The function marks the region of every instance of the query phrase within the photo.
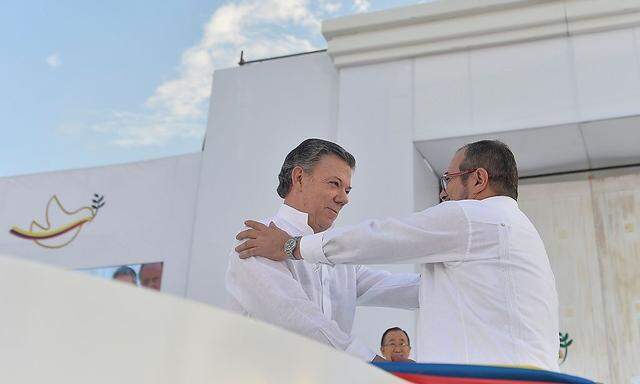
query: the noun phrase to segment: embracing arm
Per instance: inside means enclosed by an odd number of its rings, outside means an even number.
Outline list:
[[[359,224],[330,230],[302,238],[299,252],[306,261],[332,264],[378,264],[401,263],[412,264],[462,260],[467,253],[470,233],[468,220],[462,208],[452,203],[445,203],[400,219],[367,220]]]
[[[356,267],[357,300],[358,305],[367,306],[385,307],[405,309],[417,309],[419,306],[420,275],[415,273],[392,273],[387,271],[368,268],[360,265]]]
[[[226,276],[226,286],[228,291],[251,316],[321,342],[356,356],[365,361],[370,361],[375,358],[376,354],[360,342],[341,330],[336,322],[326,318],[317,305],[310,301],[303,289],[293,277],[284,262],[277,262],[262,258],[253,257],[243,260],[239,258],[237,253],[231,252],[229,266]]]

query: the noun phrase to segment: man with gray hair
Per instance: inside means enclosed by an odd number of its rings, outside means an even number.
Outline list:
[[[261,258],[240,259],[237,252],[232,251],[226,276],[226,287],[231,296],[231,308],[246,315],[274,324],[347,352],[366,361],[384,361],[375,352],[350,335],[354,319],[356,305],[380,306],[413,309],[418,307],[419,274],[394,274],[357,265],[316,265],[293,259],[291,252],[288,259],[277,261]],[[274,217],[263,220],[265,224],[274,223],[291,237],[287,249],[294,250],[296,241],[302,236],[321,232],[331,228],[339,213],[349,200],[348,195],[351,189],[351,174],[356,165],[354,157],[337,144],[319,139],[307,139],[288,154],[281,169],[277,192],[285,201]]]

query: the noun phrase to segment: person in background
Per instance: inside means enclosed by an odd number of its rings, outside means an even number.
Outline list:
[[[137,277],[135,271],[131,268],[127,266],[121,266],[112,274],[112,279],[135,285],[137,285]]]
[[[161,288],[163,268],[163,263],[161,262],[142,264],[139,272],[140,282],[141,286],[159,291]]]
[[[398,327],[393,327],[386,330],[383,334],[381,340],[381,348],[380,346],[381,355],[387,360],[395,362],[415,362],[409,358],[409,356],[411,351],[410,340],[406,331]]]

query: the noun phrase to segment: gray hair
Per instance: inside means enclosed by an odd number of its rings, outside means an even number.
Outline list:
[[[499,195],[508,196],[517,201],[518,195],[518,173],[516,161],[513,154],[507,145],[497,140],[483,140],[468,144],[458,150],[465,150],[465,156],[460,166],[461,171],[477,168],[484,168],[487,172],[489,176],[489,183]],[[470,175],[462,175],[464,181]]]
[[[282,198],[286,197],[290,191],[292,186],[292,172],[295,167],[299,166],[306,172],[310,173],[318,161],[325,155],[335,155],[347,163],[351,169],[355,168],[356,162],[354,157],[342,147],[332,142],[316,138],[312,138],[304,141],[290,152],[285,159],[278,177],[279,183],[277,190],[278,195]]]

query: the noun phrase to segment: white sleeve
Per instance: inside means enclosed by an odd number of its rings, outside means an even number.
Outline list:
[[[406,309],[417,309],[419,306],[420,275],[415,273],[393,273],[382,270],[377,270],[358,265],[356,269],[357,299],[358,305],[367,306],[386,307]]]
[[[472,246],[472,224],[462,207],[455,202],[446,202],[401,219],[368,220],[356,225],[330,230],[302,238],[300,245],[300,253],[306,262],[333,264],[348,264],[429,263],[467,260],[471,247],[484,247],[499,243],[498,228],[493,224],[476,223],[473,230],[474,241]]]
[[[310,301],[300,285],[294,278],[284,262],[276,262],[260,257],[253,257],[243,260],[239,259],[238,254],[232,251],[226,276],[226,289],[251,316],[329,345],[358,357],[365,361],[370,361],[377,355],[362,343],[340,329],[336,322],[326,318],[317,305]]]

